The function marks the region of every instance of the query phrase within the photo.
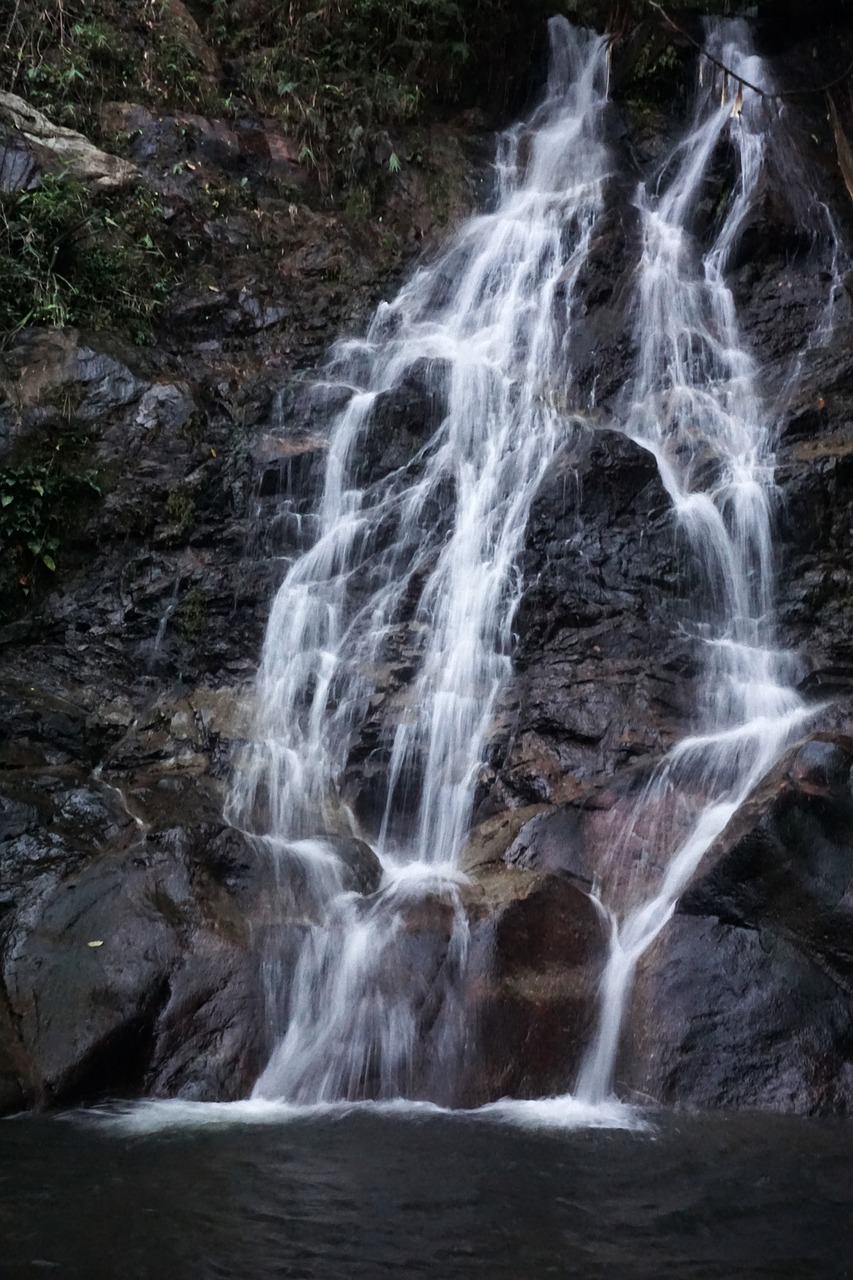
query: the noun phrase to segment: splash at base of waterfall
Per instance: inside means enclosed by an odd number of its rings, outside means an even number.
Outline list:
[[[276,1126],[320,1119],[342,1119],[359,1114],[388,1118],[406,1123],[444,1117],[461,1121],[472,1120],[531,1130],[615,1129],[639,1133],[654,1133],[653,1118],[637,1108],[612,1100],[593,1105],[567,1095],[537,1099],[506,1099],[474,1109],[449,1108],[430,1101],[419,1101],[401,1097],[388,1100],[372,1100],[301,1103],[258,1098],[226,1103],[206,1103],[177,1100],[153,1100],[126,1105],[92,1108],[73,1117],[81,1123],[103,1126],[128,1135],[144,1135],[183,1129],[207,1129],[234,1126]]]
[[[402,1096],[441,1099],[455,1075],[464,1045],[464,1009],[461,999],[468,941],[468,920],[459,895],[459,875],[452,868],[414,863],[386,870],[380,890],[367,899],[353,892],[331,896],[319,923],[310,927],[300,952],[290,988],[290,1011],[286,1030],[253,1090],[254,1099],[283,1099],[303,1104],[367,1098],[388,1100]]]

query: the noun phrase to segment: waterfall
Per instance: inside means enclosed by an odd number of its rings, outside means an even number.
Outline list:
[[[289,567],[271,611],[258,678],[256,733],[236,778],[230,814],[262,843],[276,868],[282,898],[300,885],[303,939],[289,984],[273,947],[265,974],[274,1044],[255,1094],[305,1103],[364,1097],[446,1096],[465,1031],[460,992],[469,935],[455,862],[470,822],[499,695],[511,670],[512,626],[522,587],[517,563],[533,498],[585,406],[573,401],[573,345],[579,324],[577,289],[602,212],[611,160],[604,141],[608,42],[556,18],[550,22],[551,60],[545,99],[528,120],[499,140],[494,208],[464,224],[442,256],[378,309],[365,339],[339,343],[314,394],[334,411],[313,544]],[[594,895],[611,931],[598,1026],[578,1079],[577,1099],[595,1104],[607,1101],[637,963],[669,920],[683,889],[726,824],[811,714],[793,688],[791,658],[777,647],[773,622],[773,414],[764,402],[726,278],[780,127],[777,105],[704,66],[691,123],[652,183],[639,186],[635,199],[641,238],[633,310],[635,369],[615,411],[616,424],[655,458],[695,580],[692,616],[684,620],[705,660],[696,729],[656,767],[601,867]],[[708,52],[751,85],[772,86],[741,22],[721,21],[707,27]],[[348,892],[332,837],[370,838],[383,865],[380,889],[366,900]],[[426,406],[424,434],[405,456],[387,448],[382,414],[412,387]],[[382,728],[369,744],[380,780],[369,803],[354,804],[346,770],[375,706],[383,707]],[[701,206],[705,184],[724,145],[737,177],[711,221]],[[622,854],[641,839],[655,856],[636,863]],[[830,325],[841,278],[833,258],[833,295],[820,324]],[[418,923],[428,922],[424,952],[411,954]]]
[[[320,394],[348,396],[331,429],[316,541],[289,569],[271,611],[257,684],[258,720],[254,743],[242,765],[232,798],[231,815],[262,838],[285,878],[294,866],[302,879],[330,874],[322,833],[358,830],[345,793],[345,770],[356,732],[402,645],[413,673],[398,708],[381,807],[368,834],[377,842],[385,873],[382,891],[367,907],[342,893],[342,882],[319,881],[311,894],[316,917],[300,955],[287,1014],[277,1013],[287,1026],[255,1091],[300,1101],[408,1093],[415,1087],[420,981],[399,975],[394,993],[381,976],[394,963],[410,911],[428,904],[446,916],[447,935],[440,966],[446,991],[439,1016],[429,1018],[433,1061],[448,1061],[454,1053],[453,975],[463,967],[468,932],[452,868],[467,830],[497,697],[510,672],[512,623],[522,586],[516,566],[532,501],[551,461],[572,430],[571,417],[551,404],[552,387],[570,387],[576,286],[603,203],[609,159],[603,141],[608,42],[556,18],[550,22],[551,58],[545,99],[528,122],[510,129],[499,142],[494,210],[469,220],[437,263],[417,273],[392,302],[380,307],[364,340],[342,343],[333,354]],[[363,476],[362,457],[382,433],[381,404],[416,378],[441,408],[439,425],[412,458],[378,476]]]
[[[602,1101],[611,1092],[620,1032],[637,962],[667,923],[683,890],[709,848],[746,797],[778,759],[809,712],[791,686],[790,657],[775,646],[773,622],[774,578],[772,527],[774,425],[759,394],[757,372],[739,331],[734,302],[724,277],[760,179],[779,112],[773,101],[744,88],[742,101],[726,91],[723,71],[698,96],[692,126],[666,163],[659,186],[636,194],[642,229],[642,247],[635,303],[637,373],[628,395],[625,431],[654,454],[682,535],[690,549],[699,585],[695,628],[705,652],[704,693],[699,732],[678,744],[652,777],[614,845],[608,870],[597,890],[611,926],[610,952],[603,979],[598,1031],[580,1072],[577,1095],[590,1102]],[[697,207],[714,153],[725,139],[737,163],[737,181],[712,243],[703,253],[693,232]],[[709,53],[753,85],[771,90],[766,68],[751,52],[744,23],[730,20],[709,28]],[[656,885],[626,884],[618,853],[638,828],[664,869]],[[679,813],[674,821],[672,798],[677,797]]]

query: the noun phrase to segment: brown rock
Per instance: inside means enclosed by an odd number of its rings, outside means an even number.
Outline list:
[[[597,985],[607,949],[602,923],[590,899],[564,877],[497,867],[481,873],[468,893],[471,934],[466,993],[466,1016],[470,1040],[462,1088],[462,1097],[469,1106],[504,1096],[534,1097],[570,1090],[594,1026]]]

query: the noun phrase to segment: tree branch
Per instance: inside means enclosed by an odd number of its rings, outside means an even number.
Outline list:
[[[826,93],[848,79],[853,73],[853,62],[851,62],[843,73],[828,83],[810,88],[779,91],[768,91],[746,80],[739,74],[709,52],[703,45],[668,14],[658,0],[645,0],[646,4],[658,13],[663,22],[695,48],[705,59],[746,88],[767,99],[783,99],[792,97]]]

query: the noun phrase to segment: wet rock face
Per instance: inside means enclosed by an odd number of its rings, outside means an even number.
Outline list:
[[[497,776],[488,806],[496,806],[499,798],[513,804],[559,800],[562,786],[599,773],[607,773],[639,754],[660,752],[678,733],[690,711],[695,654],[677,634],[673,621],[683,607],[684,565],[679,563],[672,515],[652,455],[615,430],[583,426],[558,460],[532,508],[523,562],[526,587],[516,618],[516,677],[512,691],[514,736],[504,756],[496,746],[492,760]]]
[[[813,699],[830,699],[823,722],[841,728],[849,724],[853,702],[853,654],[849,645],[853,618],[853,582],[849,561],[849,533],[853,516],[853,434],[850,423],[853,388],[846,351],[851,331],[845,327],[835,334],[829,349],[805,355],[801,385],[791,404],[780,451],[778,474],[785,500],[780,527],[780,557],[785,567],[781,580],[780,618],[785,639],[799,652],[803,664],[802,687]]]
[[[569,798],[587,779],[605,775],[639,757],[660,754],[685,731],[693,713],[699,654],[678,631],[693,568],[684,554],[652,453],[605,425],[579,419],[567,427],[567,443],[549,471],[532,508],[521,564],[526,585],[515,619],[514,679],[503,693],[475,815],[477,824],[510,809]],[[381,820],[393,733],[400,700],[417,664],[418,645],[405,616],[388,645],[386,670],[352,748],[347,781],[349,802],[367,825]],[[400,389],[400,400],[410,408],[414,433],[433,402],[422,389],[411,404],[411,383]],[[409,437],[391,433],[402,451],[409,449]]]
[[[665,1014],[647,1025],[634,1004],[631,1043],[617,1072],[618,1088],[630,1096],[633,1091],[662,1103],[701,1108],[753,1108],[809,1114],[849,1114],[853,1079],[849,1047],[853,1033],[849,995],[783,935],[728,925],[719,920],[678,915],[669,925],[657,959],[662,968],[653,976],[641,975],[636,1001],[652,1000]]]
[[[508,1096],[533,1097],[557,1093],[571,1087],[594,1028],[597,980],[607,949],[602,923],[590,899],[565,877],[503,868],[481,872],[470,893],[471,935],[466,981],[466,1004],[471,1046],[462,1079],[462,1101],[470,1106]]]
[[[448,361],[420,359],[413,364],[396,387],[377,396],[374,409],[359,447],[359,480],[366,486],[409,464],[413,457],[438,429],[446,412],[446,381],[448,370]]]
[[[332,836],[322,836],[323,843],[328,846],[343,866],[343,887],[347,890],[366,895],[374,894],[378,889],[382,878],[382,867],[377,856],[367,843],[354,837]]]
[[[57,575],[0,627],[0,1111],[132,1093],[226,1099],[247,1093],[269,1050],[258,965],[270,929],[290,930],[281,969],[287,977],[303,926],[272,918],[269,876],[254,845],[221,821],[229,768],[251,722],[250,689],[271,597],[289,561],[312,543],[330,421],[353,389],[307,386],[330,340],[356,329],[412,256],[441,236],[444,219],[426,188],[431,170],[408,165],[379,222],[362,222],[317,202],[293,141],[270,120],[235,121],[116,102],[104,108],[104,133],[127,133],[128,160],[86,151],[90,180],[142,181],[158,194],[173,238],[194,268],[170,300],[152,347],[136,347],[115,335],[24,329],[1,353],[0,465],[18,465],[71,443],[98,476],[102,497],[65,514]],[[585,321],[570,357],[575,376],[566,394],[567,441],[534,503],[521,565],[525,587],[515,621],[515,677],[499,708],[465,865],[474,876],[461,1102],[569,1088],[590,1035],[606,940],[586,890],[649,767],[692,723],[698,656],[676,628],[695,584],[652,456],[612,428],[632,359],[629,307],[638,240],[631,179],[615,181],[578,294]],[[776,177],[759,201],[731,276],[739,312],[778,420],[780,630],[804,692],[828,703],[818,722],[828,735],[809,744],[745,807],[642,966],[619,1074],[620,1088],[686,1104],[844,1111],[852,1096],[849,748],[841,736],[853,723],[853,582],[849,557],[853,510],[853,386],[849,325],[808,346],[826,301],[827,279]],[[410,466],[443,415],[442,366],[423,362],[378,401],[360,456],[365,484]],[[369,822],[383,805],[391,703],[404,695],[416,656],[403,629],[347,770],[348,801]],[[428,1038],[451,924],[446,901],[411,910],[394,959],[416,989]],[[678,122],[658,107],[632,103],[611,111],[615,171],[651,170]],[[26,187],[54,163],[41,140],[19,122],[6,130],[0,186]],[[382,894],[377,859],[362,842],[335,837],[348,887],[363,895]],[[822,141],[812,158],[839,222],[847,218],[834,153],[827,153],[823,101],[802,118]],[[459,158],[483,142],[481,127],[430,130],[428,155]],[[482,175],[456,181],[441,169],[451,218],[486,190]],[[784,57],[800,78],[812,72],[812,39],[832,37],[815,32]],[[710,227],[726,178],[724,156],[702,211]],[[611,3],[574,6],[583,21],[606,23]],[[208,188],[231,195],[213,207]]]
[[[14,1105],[16,1096],[43,1106],[146,1093],[211,1098],[244,1096],[259,1067],[261,1021],[258,965],[247,923],[247,909],[258,893],[257,853],[247,841],[218,820],[193,822],[188,805],[183,805],[183,826],[140,831],[104,786],[65,789],[61,779],[41,775],[41,814],[15,797],[14,783],[4,783],[5,838],[1,846],[5,885],[10,888],[0,916],[4,1002],[0,1009],[10,1033],[0,1063],[5,1105]],[[85,846],[93,830],[101,832],[101,851]]]
[[[733,820],[680,903],[674,919],[642,961],[629,1022],[631,1031],[617,1074],[622,1087],[647,1093],[663,1102],[700,1106],[744,1106],[812,1113],[848,1114],[853,1106],[853,898],[853,793],[850,786],[851,740],[817,738],[792,751]]]

